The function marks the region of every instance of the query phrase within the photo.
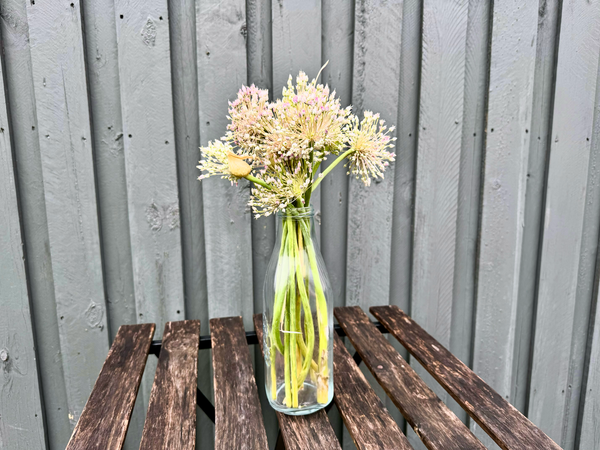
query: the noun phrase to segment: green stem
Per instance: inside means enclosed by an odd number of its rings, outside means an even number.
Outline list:
[[[315,285],[317,314],[319,337],[318,368],[317,391],[317,401],[324,404],[328,399],[328,390],[327,390],[329,374],[328,367],[327,331],[328,327],[327,305],[318,269],[316,255],[310,234],[310,227],[305,223],[303,227],[309,263]]]
[[[262,186],[268,189],[273,189],[272,186],[265,182],[249,174],[245,178],[254,183]]]
[[[312,185],[311,191],[314,191],[320,183],[325,176],[329,174],[333,169],[336,166],[344,159],[354,151],[355,150],[349,149],[336,158],[320,175],[318,178]]]
[[[289,354],[290,366],[291,400],[291,404],[288,403],[288,407],[298,407],[297,358],[296,354],[297,346],[297,337],[296,333],[298,328],[296,322],[297,315],[296,306],[296,298],[295,263],[295,257],[294,244],[296,240],[296,228],[291,217],[288,217],[288,232],[289,236],[288,243],[288,300],[287,304],[289,320],[288,325],[285,329],[286,333],[286,343],[289,334],[289,343],[286,349]]]
[[[314,189],[311,182],[311,184],[307,190],[305,196],[305,202],[304,206],[309,207],[310,203],[311,196]],[[318,171],[321,161],[314,165],[313,172],[316,175]]]
[[[272,342],[281,353],[284,354],[284,345],[281,340],[279,329],[279,325],[281,320],[282,311],[284,302],[285,302],[286,284],[285,272],[282,267],[278,267],[277,272],[276,288],[275,299],[273,309],[272,325],[271,330],[272,336]],[[289,233],[286,221],[282,221],[282,238],[279,256],[279,260],[282,261],[286,252]]]
[[[298,387],[302,385],[313,363],[314,335],[314,327],[308,294],[304,282],[305,274],[301,262],[301,258],[303,258],[304,250],[302,244],[302,233],[299,229],[297,242],[296,240],[294,244],[295,259],[298,284],[298,288],[304,311],[305,323],[305,331],[307,342],[305,345],[302,339],[297,339],[300,346],[301,353],[303,353],[304,359],[300,376],[298,379]],[[315,364],[315,370],[319,367]],[[298,328],[301,329],[300,324]]]

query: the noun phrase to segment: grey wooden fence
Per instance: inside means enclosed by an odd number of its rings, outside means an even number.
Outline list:
[[[344,104],[380,111],[388,123],[397,124],[398,160],[382,181],[366,189],[338,169],[315,196],[322,250],[335,288],[335,305],[396,304],[405,310],[565,449],[600,450],[600,312],[598,304],[598,245],[600,226],[600,2],[579,0],[403,0],[11,0],[0,0],[2,51],[0,82],[0,449],[62,449],[84,405],[119,325],[155,321],[159,338],[166,320],[199,319],[208,334],[208,317],[242,315],[249,330],[253,313],[262,311],[262,280],[274,241],[274,220],[253,220],[247,207],[248,185],[231,186],[220,179],[197,182],[198,147],[225,132],[227,102],[243,83],[254,83],[278,95],[289,74],[304,70],[312,77],[329,60],[322,79],[336,89]],[[148,368],[126,446],[136,448],[153,374]],[[199,418],[199,448],[211,448],[213,431],[207,418]],[[200,354],[201,389],[210,392],[210,353]],[[469,419],[429,376],[436,392],[464,421]],[[473,421],[469,424],[490,448],[495,448]],[[268,422],[275,424],[273,413],[265,407]],[[340,434],[340,417],[330,416]],[[259,379],[262,360],[255,354]],[[416,449],[418,439],[408,430]]]

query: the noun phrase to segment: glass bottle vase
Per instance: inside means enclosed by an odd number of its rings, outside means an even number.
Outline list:
[[[265,386],[268,399],[273,408],[286,414],[297,415],[309,414],[325,407],[333,399],[333,304],[331,287],[324,263],[317,244],[314,226],[314,212],[312,208],[289,208],[277,214],[277,240],[266,274],[263,293],[263,345],[265,357]]]

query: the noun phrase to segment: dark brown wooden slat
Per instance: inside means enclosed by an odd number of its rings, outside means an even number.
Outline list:
[[[277,412],[278,421],[285,444],[287,450],[311,450],[315,449],[332,450],[342,450],[334,431],[324,410],[321,410],[313,414],[302,416],[290,416]],[[263,336],[263,325],[261,313],[254,315],[254,325],[260,347],[262,352]]]
[[[343,307],[334,309],[335,316],[366,365],[428,449],[435,450],[449,450],[486,449],[471,432],[449,409],[425,383],[369,320],[366,314],[358,307]]]
[[[194,320],[169,322],[165,326],[161,351],[150,396],[149,405],[139,450],[191,450],[195,449],[196,418],[197,363],[200,335],[200,321]]]
[[[493,439],[502,448],[506,450],[526,449],[531,450],[560,450],[559,446],[523,415],[505,399],[491,388],[469,368],[438,342],[414,321],[396,306],[371,307],[371,312],[425,368]]]
[[[407,439],[371,387],[347,350],[341,339],[335,333],[334,342],[334,401],[354,442],[359,450],[383,449],[408,450],[412,449]]]
[[[214,380],[215,414],[215,450],[242,449],[269,449],[262,417],[262,413],[242,319],[241,317],[210,319],[213,358]]]
[[[142,324],[138,325],[124,325],[120,327],[89,398],[67,446],[66,450],[89,450],[93,449],[112,450],[121,449],[124,441],[151,343],[155,328],[155,324]]]

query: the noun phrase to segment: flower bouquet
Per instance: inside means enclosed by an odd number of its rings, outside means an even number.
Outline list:
[[[311,82],[301,71],[294,86],[290,77],[280,99],[270,103],[267,90],[243,86],[234,101],[229,103],[229,124],[225,136],[200,149],[203,157],[198,167],[202,173],[199,179],[217,175],[236,183],[243,177],[253,183],[249,203],[256,217],[277,214],[277,241],[266,275],[264,289],[263,338],[267,397],[276,410],[289,414],[308,414],[326,406],[333,397],[333,303],[329,281],[315,238],[311,195],[327,175],[342,162],[346,161],[347,173],[354,175],[368,186],[373,178],[383,178],[383,173],[395,155],[389,149],[393,147],[392,127],[387,128],[377,114],[366,111],[361,121],[349,108],[342,108],[339,100],[329,88],[317,83],[318,75]],[[336,157],[324,170],[320,170],[322,163],[330,156]]]

